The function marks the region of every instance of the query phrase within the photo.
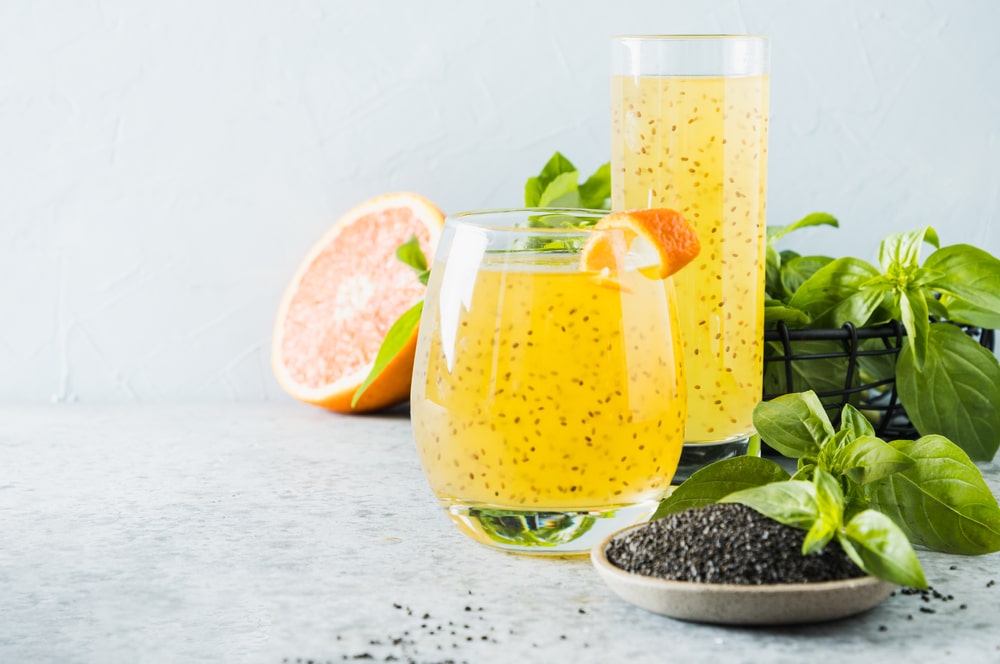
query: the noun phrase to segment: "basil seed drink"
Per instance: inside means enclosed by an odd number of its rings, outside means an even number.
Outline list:
[[[675,277],[689,396],[686,442],[692,444],[743,445],[753,432],[752,412],[762,393],[766,144],[768,119],[768,77],[764,68],[751,57],[760,46],[742,50],[746,39],[753,45],[758,38],[655,37],[623,38],[616,41],[616,70],[612,80],[612,206],[615,210],[664,206],[678,210],[696,228],[703,247],[698,259]],[[755,69],[732,72],[728,58],[743,54]]]
[[[484,237],[516,232],[467,226],[497,222],[475,219],[446,226],[430,280],[417,348],[411,406],[416,445],[432,490],[462,531],[485,543],[513,549],[560,552],[586,551],[598,537],[649,515],[670,484],[682,447],[685,403],[670,282],[648,276],[637,266],[622,270],[613,284],[596,272],[581,269],[579,254],[530,251],[483,251]]]

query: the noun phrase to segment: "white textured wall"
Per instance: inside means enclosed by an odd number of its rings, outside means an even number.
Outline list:
[[[423,193],[446,211],[521,203],[523,181],[557,148],[587,170],[608,159],[608,38],[617,33],[762,33],[772,36],[772,117],[769,220],[781,224],[820,208],[840,216],[844,228],[812,232],[813,251],[873,257],[877,239],[885,232],[933,223],[945,243],[972,242],[1000,256],[1000,73],[1000,2],[940,0],[924,2],[653,1],[359,2],[136,1],[52,2],[4,0],[0,10],[0,401],[218,399],[283,399],[267,364],[272,320],[281,292],[303,253],[341,212],[371,195],[401,189]]]

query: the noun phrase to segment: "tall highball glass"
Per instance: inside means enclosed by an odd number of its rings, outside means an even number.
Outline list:
[[[612,172],[612,207],[616,210],[665,206],[680,211],[698,232],[703,249],[693,263],[674,276],[689,396],[684,450],[675,483],[710,461],[743,453],[753,432],[752,412],[762,395],[762,365],[769,68],[768,39],[757,36],[624,36],[613,39],[611,100]]]

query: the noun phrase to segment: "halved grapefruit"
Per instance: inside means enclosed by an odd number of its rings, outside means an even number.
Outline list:
[[[393,193],[373,198],[351,209],[332,226],[306,256],[288,287],[278,310],[272,346],[272,364],[280,385],[296,399],[339,412],[369,412],[408,400],[416,340],[416,331],[403,349],[364,392],[354,407],[350,405],[355,392],[369,374],[385,334],[399,316],[423,298],[425,290],[412,269],[395,258],[395,249],[415,235],[430,262],[445,217],[432,203],[412,193]]]

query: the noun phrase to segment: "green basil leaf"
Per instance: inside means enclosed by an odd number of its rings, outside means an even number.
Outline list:
[[[815,274],[818,270],[833,262],[834,258],[823,256],[799,256],[790,260],[781,262],[780,279],[785,292],[789,294],[794,294],[802,284]]]
[[[875,436],[875,431],[870,421],[856,408],[849,404],[845,404],[841,414],[840,430],[851,430],[853,438],[858,438],[864,436]]]
[[[810,527],[805,536],[801,550],[802,555],[809,555],[815,553],[821,552],[837,532],[839,525],[839,519],[834,519],[829,515],[824,513],[820,510],[819,515]]]
[[[921,246],[925,242],[932,244],[936,249],[939,245],[938,236],[932,227],[928,226],[914,231],[888,234],[881,242],[878,255],[879,263],[883,272],[890,273],[895,269],[899,269],[907,267],[916,267],[919,263]]]
[[[409,240],[398,247],[396,251],[396,256],[398,260],[410,267],[417,272],[418,279],[422,284],[426,286],[429,278],[429,273],[428,264],[417,237],[414,234]]]
[[[817,467],[815,463],[800,459],[797,470],[791,478],[792,480],[799,481],[804,481],[811,482]]]
[[[809,529],[819,514],[816,498],[816,487],[812,482],[786,480],[735,492],[721,499],[720,503],[737,503],[745,505],[774,520],[787,525],[805,530]]]
[[[838,327],[849,321],[859,326],[865,325],[882,302],[888,289],[888,285],[861,288],[879,275],[878,271],[868,263],[854,258],[840,258],[819,269],[799,287],[789,301],[790,306],[803,310],[811,316],[817,326]]]
[[[927,583],[918,559],[905,535],[888,517],[874,510],[865,510],[852,518],[845,527],[839,542],[846,553],[862,570],[883,580],[900,585],[926,589]]]
[[[525,187],[524,202],[526,207],[533,208],[538,207],[544,190],[544,186],[538,177],[530,177],[526,182]]]
[[[921,291],[905,289],[898,292],[901,320],[907,332],[907,347],[912,351],[915,365],[918,370],[923,367],[927,355],[930,321],[926,302]]]
[[[780,278],[780,273],[781,259],[780,255],[773,245],[767,244],[765,252],[765,292],[772,298],[779,301],[786,299],[788,295],[783,289]]]
[[[607,200],[611,195],[611,186],[610,163],[606,163],[601,166],[583,183],[579,185],[579,195],[581,207],[591,209],[603,209],[607,207]]]
[[[853,439],[853,432],[849,430],[841,429],[823,443],[816,460],[816,464],[819,469],[832,472],[836,467],[835,460],[840,450],[846,445],[849,440]]]
[[[831,214],[820,212],[814,212],[791,224],[783,226],[768,225],[766,230],[768,241],[775,242],[783,237],[796,230],[807,227],[812,226],[826,225],[835,227],[839,227],[839,222]]]
[[[567,158],[557,151],[553,155],[545,165],[539,174],[538,178],[543,190],[556,180],[560,176],[572,172],[577,172],[578,170]]]
[[[839,528],[841,524],[841,519],[844,509],[844,493],[838,480],[830,473],[821,469],[817,469],[813,477],[813,482],[816,487],[816,500],[819,513],[825,516],[835,524],[835,528]]]
[[[939,320],[953,320],[949,314],[947,307],[930,289],[926,288],[922,290],[927,307],[929,315]]]
[[[692,508],[698,508],[713,504],[731,493],[744,489],[787,480],[790,474],[774,461],[753,456],[741,456],[714,462],[696,471],[673,491],[669,497],[662,501],[652,518],[656,519]]]
[[[576,196],[577,182],[577,168],[559,152],[555,152],[543,168],[538,176],[529,178],[525,186],[525,206],[530,207],[538,207],[556,205],[555,201],[570,193]],[[557,179],[573,172],[572,178],[566,177],[546,196],[546,192]],[[568,185],[572,180],[572,187]]]
[[[913,459],[913,466],[867,485],[865,493],[871,507],[890,517],[902,530],[911,542],[942,552],[970,555],[990,553],[1000,550],[1000,507],[976,466],[960,448],[943,436],[930,435],[915,441],[893,441],[889,445]]]
[[[825,441],[834,435],[834,431],[822,404],[813,391],[798,393],[786,394],[769,401],[761,402],[754,408],[753,421],[756,430],[761,436],[763,441],[786,457],[795,458],[817,455]]]
[[[904,346],[897,361],[896,380],[901,401],[915,427],[923,434],[941,434],[954,441],[974,460],[989,460],[993,458],[1000,444],[1000,364],[995,355],[970,338],[954,325],[947,323],[932,323],[929,328],[927,356],[923,366],[918,368],[909,346]]]
[[[943,294],[940,301],[946,311],[942,317],[957,323],[975,326],[987,329],[1000,329],[1000,310],[989,310],[945,294]]]
[[[930,280],[928,285],[938,291],[980,309],[996,313],[1000,311],[1000,260],[985,251],[969,245],[959,244],[942,248],[930,255],[925,263],[924,267],[936,273],[937,278]]]
[[[389,328],[377,354],[372,369],[364,381],[354,393],[351,404],[352,408],[356,406],[361,396],[389,363],[406,345],[418,327],[423,308],[423,301],[420,301],[404,312],[396,322]]]
[[[834,458],[833,469],[837,474],[844,475],[861,486],[879,480],[913,466],[913,460],[884,441],[871,434],[860,436],[844,446]]]
[[[809,324],[811,319],[807,314],[799,310],[784,304],[778,300],[769,299],[765,300],[764,309],[765,326],[772,329],[779,321],[783,321],[791,328],[800,328]]]
[[[552,182],[547,185],[543,191],[538,204],[539,207],[566,207],[575,208],[580,207],[580,199],[578,189],[578,174],[575,170],[558,175]]]

